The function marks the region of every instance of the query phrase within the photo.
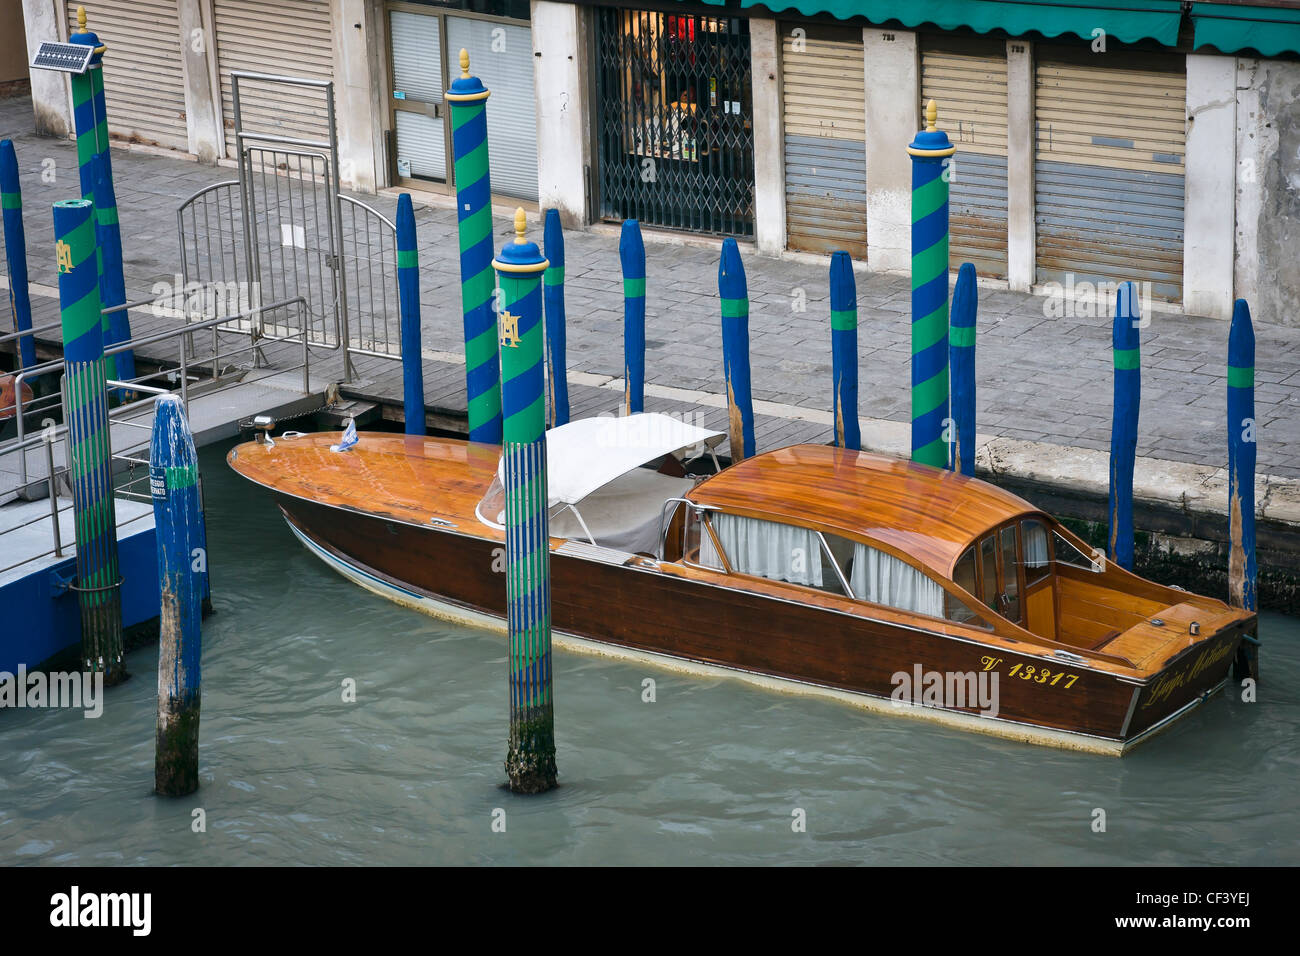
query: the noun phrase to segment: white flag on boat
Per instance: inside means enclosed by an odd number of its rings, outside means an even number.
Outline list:
[[[359,439],[354,420],[349,418],[346,427],[339,444],[330,446],[331,452],[339,452],[346,451],[358,443]]]

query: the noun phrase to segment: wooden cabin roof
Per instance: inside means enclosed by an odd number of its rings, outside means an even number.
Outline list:
[[[699,484],[688,496],[691,500],[735,513],[812,526],[873,539],[912,556],[940,575],[947,576],[960,554],[975,539],[990,528],[1019,515],[1039,512],[1029,502],[978,479],[896,458],[806,443],[756,455]]]

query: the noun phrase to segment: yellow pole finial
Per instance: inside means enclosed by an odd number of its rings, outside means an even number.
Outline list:
[[[78,6],[76,13],[78,28],[75,32],[80,33],[84,33],[88,32],[87,25],[87,16],[84,6]]]
[[[467,49],[461,48],[459,55],[459,62],[461,70],[461,79],[467,79],[470,77],[469,68],[469,55]]]
[[[926,109],[926,132],[937,132],[937,118],[938,112],[937,103],[934,99],[930,99],[927,104]]]
[[[517,207],[515,214],[514,221],[516,235],[515,244],[523,244],[527,241],[525,237],[526,223],[526,215],[523,207]]]

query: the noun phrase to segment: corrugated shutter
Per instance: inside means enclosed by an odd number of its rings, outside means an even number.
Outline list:
[[[1059,59],[1041,56],[1036,68],[1036,161],[1037,280],[1065,282],[1070,273],[1078,281],[1149,281],[1153,296],[1177,301],[1182,297],[1186,75],[1183,57],[1126,56],[1127,69],[1099,67],[1063,54]]]
[[[792,249],[826,253],[844,249],[857,259],[867,258],[864,55],[860,29],[817,38],[785,28],[783,32],[782,80],[785,164],[787,245]]]
[[[980,275],[1005,279],[1007,272],[1008,203],[1007,174],[1007,67],[1004,44],[971,43],[956,47],[935,41],[922,47],[921,80],[922,104],[934,98],[939,108],[939,124],[957,147],[950,178],[950,260],[954,267],[969,260]]]
[[[442,103],[443,88],[439,17],[432,15],[393,10],[390,14],[390,41],[394,97],[399,93],[403,108],[394,111],[398,175],[441,180],[446,180],[446,122],[444,118],[412,111],[406,107],[424,103],[430,112],[432,105]]]
[[[465,48],[469,52],[471,73],[479,77],[491,92],[487,106],[490,176],[493,193],[534,201],[538,198],[538,164],[531,33],[528,27],[448,16],[446,24],[448,57],[454,63],[458,62],[459,49]]]
[[[228,155],[234,156],[234,116],[231,71],[247,71],[324,80],[333,79],[333,43],[329,0],[278,0],[213,0],[217,53]],[[242,123],[245,129],[319,140],[328,139],[328,123],[323,90],[240,81]]]
[[[89,2],[77,0],[66,4],[70,32],[76,30],[78,6],[86,7],[88,29],[98,35],[108,48],[103,61],[106,102],[110,136],[181,150],[188,149],[184,85],[178,10],[175,0],[120,0],[116,2]]]

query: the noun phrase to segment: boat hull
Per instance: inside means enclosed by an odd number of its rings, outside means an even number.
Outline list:
[[[755,683],[843,699],[865,708],[899,713],[999,736],[1093,752],[1120,754],[1170,725],[1223,686],[1240,633],[1222,634],[1191,649],[1150,680],[1140,681],[1064,662],[1040,650],[1017,653],[925,629],[660,572],[652,566],[623,566],[552,552],[552,620],[557,644],[614,656],[652,659],[668,667],[702,673],[731,673]],[[391,599],[433,614],[503,631],[506,608],[503,544],[498,540],[436,527],[421,527],[277,493],[278,502],[295,534],[321,559],[358,584]],[[965,707],[943,699],[928,707],[917,685],[933,674],[971,689]],[[976,686],[993,687],[995,708],[974,699]]]

